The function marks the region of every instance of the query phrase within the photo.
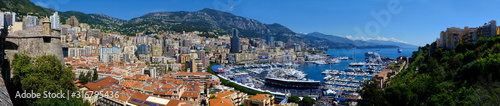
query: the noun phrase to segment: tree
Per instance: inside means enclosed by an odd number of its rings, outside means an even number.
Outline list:
[[[239,106],[247,106],[245,105],[247,104],[243,103]]]
[[[379,82],[374,79],[367,81],[361,85],[363,89],[362,89],[359,91],[358,91],[363,99],[358,102],[359,105],[387,105],[386,102],[386,101],[383,96],[383,91],[380,89],[379,88],[378,83]]]
[[[93,74],[89,71],[87,71],[87,73],[85,77],[86,77],[88,82],[93,81],[92,78],[93,80],[92,75]]]
[[[15,86],[8,90],[12,92],[21,91],[32,91],[36,93],[51,92],[72,92],[77,90],[73,83],[74,73],[71,71],[72,67],[65,68],[61,62],[56,56],[52,55],[45,55],[33,58],[28,56],[25,54],[15,54],[12,64],[13,70],[13,78],[12,82]],[[89,104],[84,104],[83,99],[71,98],[69,102],[64,99],[34,98],[25,99],[15,98],[15,93],[10,93],[13,95],[10,95],[12,100],[15,105],[59,105],[63,104],[76,105],[91,105]]]
[[[299,103],[301,101],[299,97],[295,95],[291,96],[287,99],[290,101],[295,103]]]
[[[88,78],[84,76],[86,75],[82,72],[81,71],[78,78],[80,83],[82,84],[86,84],[88,82]]]
[[[308,96],[307,96],[303,97],[303,98],[302,102],[306,105],[310,106],[316,103],[316,100]]]
[[[215,99],[216,97],[217,96],[213,95],[209,98],[211,99]]]
[[[98,78],[98,72],[95,68],[93,72],[93,78],[92,76],[93,81],[96,81]]]

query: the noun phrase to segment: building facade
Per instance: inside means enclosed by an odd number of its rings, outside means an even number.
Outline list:
[[[50,15],[51,28],[53,29],[60,30],[60,18],[58,14],[58,12],[55,12],[51,17]]]
[[[234,28],[232,30],[231,46],[230,52],[233,53],[239,53],[240,51],[240,40],[238,36],[238,30]]]

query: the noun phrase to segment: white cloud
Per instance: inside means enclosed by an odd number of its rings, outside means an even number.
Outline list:
[[[402,43],[408,44],[407,42],[400,40],[397,39],[393,37],[389,38],[377,36],[377,37],[370,38],[360,37],[355,37],[348,35],[347,34],[346,38],[352,40],[360,40],[364,41],[373,40],[388,41],[390,41]]]

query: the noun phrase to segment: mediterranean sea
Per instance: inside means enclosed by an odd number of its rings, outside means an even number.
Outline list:
[[[376,52],[380,54],[380,56],[388,57],[394,59],[400,56],[406,56],[411,57],[413,51],[417,51],[419,49],[417,48],[402,48],[402,52],[400,53],[397,52],[398,48],[378,48],[374,49],[331,49],[325,52],[328,54],[332,57],[352,57],[355,59],[351,60],[342,60],[340,63],[336,64],[317,65],[312,63],[306,63],[301,65],[298,69],[302,71],[307,74],[307,78],[312,80],[324,82],[323,78],[327,75],[323,75],[320,73],[328,69],[343,71],[345,69],[349,68],[349,63],[356,62],[365,62],[365,53],[368,52]]]

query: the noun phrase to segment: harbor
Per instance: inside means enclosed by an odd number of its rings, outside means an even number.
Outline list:
[[[323,81],[322,89],[321,100],[335,100],[340,103],[344,102],[354,101],[358,101],[360,96],[356,91],[363,88],[361,86],[365,81],[373,79],[380,73],[389,68],[389,64],[394,64],[397,57],[402,56],[411,55],[411,53],[405,52],[399,53],[394,49],[381,50],[367,49],[359,49],[357,50],[335,50],[327,51],[327,53],[332,54],[343,54],[347,57],[348,56],[353,57],[356,59],[345,60],[338,64],[334,64],[326,65],[320,68],[316,64],[316,67],[311,67],[315,65],[305,65],[300,69],[308,70],[304,72],[311,73],[321,73],[321,75],[313,76],[309,76],[312,78],[320,76]],[[344,52],[342,53],[335,53],[337,52]]]
[[[318,54],[308,55],[306,61],[300,62],[276,63],[262,63],[258,64],[254,63],[237,64],[230,64],[226,65],[222,64],[220,68],[216,69],[217,75],[220,77],[231,81],[249,89],[265,92],[269,92],[277,96],[278,101],[285,98],[286,95],[308,96],[321,98],[325,97],[330,99],[334,98],[340,100],[358,96],[357,90],[361,89],[361,86],[365,81],[373,79],[378,73],[387,68],[387,65],[395,62],[395,56],[383,57],[375,50],[348,56],[341,56]],[[326,54],[332,54],[328,50]],[[392,53],[397,52],[393,50]]]

